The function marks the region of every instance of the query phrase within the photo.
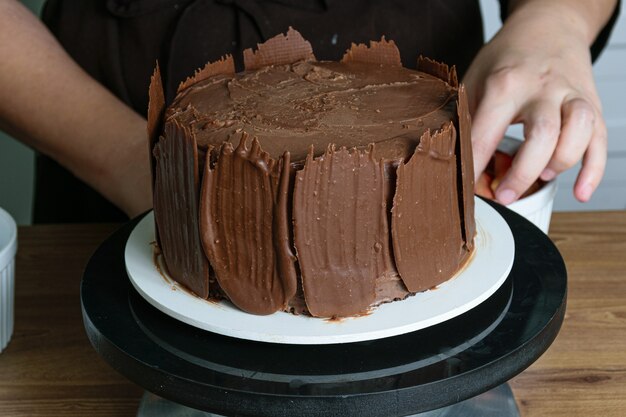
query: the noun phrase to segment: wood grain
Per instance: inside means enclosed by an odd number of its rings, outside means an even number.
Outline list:
[[[587,416],[622,417],[626,415],[626,212],[556,213],[553,217],[550,235],[564,257],[568,271],[568,305],[565,320],[561,331],[555,342],[544,356],[511,382],[521,413],[523,417],[568,417]]]
[[[135,416],[143,390],[112,370],[94,351],[88,341],[83,328],[78,291],[82,272],[91,254],[106,237],[116,229],[117,225],[50,225],[20,227],[18,239],[19,245],[16,269],[16,320],[13,338],[6,350],[0,354],[0,416],[79,416],[102,417]],[[591,213],[556,213],[553,217],[550,236],[556,243],[566,262],[569,275],[569,294],[567,314],[561,333],[546,354],[511,382],[523,417],[586,417],[590,416],[619,417],[626,415],[626,212],[595,212]]]
[[[118,225],[48,225],[42,226],[20,227],[18,231],[18,253],[16,260],[15,328],[11,342],[0,355],[0,416],[135,416],[143,390],[125,379],[106,364],[91,347],[84,330],[80,308],[79,287],[82,274],[88,260],[97,247]]]

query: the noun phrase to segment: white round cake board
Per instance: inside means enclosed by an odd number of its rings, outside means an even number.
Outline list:
[[[334,344],[378,339],[402,334],[426,328],[453,318],[470,310],[489,298],[505,281],[511,269],[514,258],[514,238],[505,220],[489,205],[476,198],[476,215],[477,235],[475,239],[475,251],[468,263],[457,275],[434,289],[419,293],[404,300],[385,304],[373,309],[369,314],[336,320],[323,319],[283,312],[262,316],[245,313],[226,301],[204,300],[192,294],[166,275],[164,268],[155,265],[154,244],[155,239],[153,212],[146,215],[136,226],[129,237],[125,250],[125,259],[128,275],[134,287],[150,304],[167,315],[195,327],[231,337],[257,341],[290,344]]]

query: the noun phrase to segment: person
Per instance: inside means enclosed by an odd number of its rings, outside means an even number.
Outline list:
[[[118,0],[71,2],[49,0],[42,16],[48,29],[16,0],[0,0],[0,124],[0,128],[38,150],[34,221],[39,222],[112,221],[138,215],[152,206],[145,118],[149,78],[157,59],[162,69],[167,101],[171,100],[179,82],[205,64],[231,52],[241,70],[241,51],[293,26],[312,42],[317,59],[338,59],[352,42],[365,42],[385,36],[397,42],[405,65],[411,66],[419,53],[456,66],[467,88],[473,120],[472,133],[476,176],[483,171],[510,123],[523,123],[526,140],[496,191],[496,198],[505,205],[517,199],[537,178],[548,180],[583,160],[573,192],[580,201],[588,201],[602,178],[607,158],[607,131],[592,74],[592,59],[605,44],[619,10],[619,0],[500,0],[504,25],[491,41],[483,46],[480,10],[477,0],[370,2],[327,0],[310,1],[296,0]]]

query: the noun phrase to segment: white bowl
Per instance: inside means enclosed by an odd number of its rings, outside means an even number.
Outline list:
[[[544,185],[541,189],[534,193],[510,204],[507,207],[528,219],[546,234],[548,234],[551,217],[554,199],[557,189],[557,182],[553,180]]]
[[[557,181],[555,179],[546,183],[537,191],[510,204],[507,207],[526,218],[547,234],[549,229],[554,199],[557,191]],[[506,153],[510,155],[514,155],[522,144],[521,140],[507,136],[506,135],[498,147],[499,151]]]
[[[13,332],[14,316],[14,283],[15,279],[14,272],[14,262],[17,249],[17,229],[16,224],[12,217],[4,210],[0,207],[0,353],[5,348],[11,338]]]

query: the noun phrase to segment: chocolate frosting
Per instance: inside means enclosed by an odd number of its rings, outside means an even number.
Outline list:
[[[150,81],[149,90],[149,103],[147,117],[147,129],[150,149],[153,148],[162,129],[161,125],[163,114],[165,110],[165,101],[161,75],[158,61]]]
[[[402,65],[399,51],[393,40],[387,42],[383,35],[383,37],[380,42],[370,41],[369,47],[364,44],[352,44],[351,48],[345,53],[341,61],[342,63],[355,62],[361,62],[384,65],[396,66],[401,67]]]
[[[471,122],[468,104],[467,94],[464,86],[460,85],[457,104],[458,112],[458,123],[459,139],[456,150],[457,158],[457,167],[458,181],[461,185],[460,190],[462,196],[460,203],[463,237],[467,251],[471,251],[474,246],[474,239],[476,232],[476,228],[474,206],[474,176],[473,155],[471,143]]]
[[[147,115],[147,129],[149,146],[149,150],[153,149],[162,130],[162,121],[165,108],[165,101],[161,75],[158,61],[150,81],[149,90],[149,103]],[[154,157],[150,151],[150,164],[153,179],[155,175]]]
[[[456,104],[457,112],[455,120],[456,127],[459,137],[455,152],[457,156],[457,181],[460,185],[459,200],[463,237],[467,251],[471,251],[474,245],[473,241],[476,233],[474,206],[474,178],[473,155],[471,143],[471,118],[469,110],[467,94],[464,86],[459,84],[455,68],[420,55],[418,58],[417,69],[439,78],[458,90],[457,102]]]
[[[294,240],[298,256],[307,307],[312,315],[322,317],[355,315],[366,310],[376,299],[376,279],[384,272],[389,250],[389,242],[384,184],[384,167],[374,156],[372,149],[362,151],[354,149],[349,151],[344,148],[337,150],[331,145],[321,157],[314,158],[311,150],[302,170],[297,172],[294,193],[293,215],[294,219]]]
[[[371,143],[376,143],[377,156],[389,159],[402,159],[411,154],[425,130],[436,130],[456,116],[456,91],[443,81],[428,74],[396,66],[378,65],[362,62],[302,62],[286,65],[265,67],[257,71],[214,77],[197,83],[183,91],[167,111],[166,118],[175,118],[192,129],[201,147],[217,146],[237,139],[242,131],[258,139],[263,149],[274,158],[279,158],[285,151],[289,151],[294,162],[304,160],[311,145],[320,153],[330,145],[365,148]]]
[[[229,142],[223,145],[213,169],[209,150],[205,164],[200,207],[200,227],[203,246],[210,261],[221,289],[236,306],[245,311],[256,314],[270,314],[284,308],[296,292],[297,280],[294,263],[295,259],[290,247],[287,208],[290,160],[288,152],[278,161],[262,151],[256,138],[249,147],[248,135],[243,134],[236,150]]]
[[[455,69],[420,56],[417,72],[402,67],[394,41],[371,42],[369,46],[353,45],[341,62],[316,62],[309,44],[294,29],[259,46],[257,52],[245,51],[246,72],[234,74],[231,56],[208,65],[181,84],[176,100],[165,112],[166,129],[155,150],[157,158],[155,208],[158,229],[166,234],[162,247],[169,271],[176,280],[205,294],[207,259],[197,254],[201,245],[215,270],[210,294],[223,294],[242,310],[263,315],[282,309],[326,317],[362,314],[373,306],[433,287],[450,278],[468,258],[475,234],[470,121],[465,90],[458,83]],[[200,206],[197,210],[198,153],[205,156]]]
[[[249,48],[243,51],[244,63],[245,69],[249,71],[259,69],[266,66],[288,64],[303,60],[315,60],[311,44],[303,38],[299,32],[290,27],[286,35],[280,34],[257,46],[256,52]]]
[[[226,75],[235,73],[235,67],[232,55],[228,55],[215,62],[209,62],[202,68],[197,70],[193,76],[189,77],[179,85],[177,92],[178,93],[192,85],[198,82],[220,74],[224,74]]]
[[[201,297],[206,299],[209,290],[208,285],[209,266],[200,241],[198,225],[198,208],[199,174],[197,146],[193,133],[173,119],[165,124],[164,135],[155,147],[154,154],[156,161],[156,178],[154,192],[154,211],[160,239],[160,244],[169,273],[179,282]]]
[[[452,87],[457,89],[459,85],[455,66],[450,67],[446,64],[438,62],[426,57],[420,55],[418,58],[417,69],[424,72],[434,76],[442,80]]]
[[[410,292],[418,292],[431,288],[451,277],[459,268],[463,253],[463,241],[460,228],[459,199],[457,192],[456,160],[455,154],[456,130],[451,122],[440,131],[433,134],[427,131],[422,137],[420,144],[411,158],[407,163],[402,162],[397,169],[397,184],[392,213],[392,237],[396,265],[403,281]]]
[[[165,100],[160,69],[157,61],[152,77],[151,75],[149,90],[149,102],[147,116],[147,128],[149,151],[149,155],[151,175],[151,184],[153,195],[155,191],[155,183],[154,185],[156,162],[152,150],[153,150],[162,130],[163,117],[165,110]],[[158,227],[155,227],[155,241],[160,245],[160,238],[158,232]]]

